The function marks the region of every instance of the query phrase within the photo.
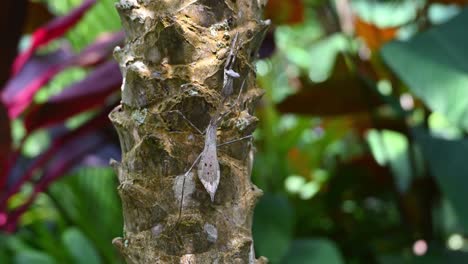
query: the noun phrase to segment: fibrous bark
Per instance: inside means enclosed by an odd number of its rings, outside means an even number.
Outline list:
[[[269,23],[261,20],[261,12],[265,4],[264,0],[121,0],[117,5],[127,37],[126,47],[116,49],[115,55],[121,66],[124,81],[122,87],[122,103],[109,115],[119,134],[122,150],[122,162],[112,162],[118,174],[120,184],[118,190],[122,200],[124,223],[124,236],[113,241],[128,263],[263,263],[265,258],[255,259],[251,232],[253,209],[261,191],[250,182],[251,166],[253,159],[251,140],[244,140],[219,147],[217,153],[221,170],[220,182],[213,203],[197,176],[197,169],[183,176],[203,149],[205,137],[195,127],[204,132],[212,116],[223,111],[228,113],[218,127],[217,140],[221,143],[250,135],[255,128],[257,119],[253,115],[254,107],[263,92],[255,86],[255,74],[252,62]],[[239,49],[233,70],[241,75],[233,82],[233,93],[226,100],[221,92],[225,75],[224,68],[232,40],[238,33]],[[241,90],[241,85],[245,80],[245,87]]]

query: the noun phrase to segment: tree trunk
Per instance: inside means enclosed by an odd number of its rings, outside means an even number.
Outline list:
[[[205,136],[196,130],[205,131],[212,118],[221,112],[227,113],[218,127],[217,136],[218,144],[251,135],[255,128],[257,119],[252,115],[255,107],[263,92],[255,86],[255,76],[253,62],[269,22],[260,20],[266,0],[121,0],[117,5],[127,37],[127,45],[123,48],[116,48],[115,55],[121,66],[124,81],[122,87],[122,103],[109,115],[119,134],[122,151],[122,163],[112,162],[120,181],[118,190],[122,200],[124,223],[124,236],[113,241],[128,263],[264,263],[266,259],[255,260],[251,230],[254,205],[262,192],[250,182],[251,167],[253,160],[252,140],[242,140],[218,147],[217,152],[220,168],[220,182],[213,202],[201,182],[196,169],[185,173],[203,150]],[[241,76],[234,79],[232,95],[221,93],[226,76],[224,67],[234,38],[238,33],[239,48],[233,70]]]

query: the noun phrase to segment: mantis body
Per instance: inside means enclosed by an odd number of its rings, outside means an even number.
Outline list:
[[[187,176],[199,160],[197,174],[205,189],[209,193],[212,203],[214,200],[215,196],[220,180],[220,168],[217,153],[217,146],[225,145],[249,138],[252,136],[247,136],[242,138],[223,143],[219,145],[217,143],[217,129],[220,121],[229,111],[221,116],[220,111],[225,101],[233,92],[233,82],[235,78],[239,78],[241,76],[233,70],[233,68],[236,58],[238,49],[238,34],[237,32],[231,44],[230,51],[228,55],[224,69],[224,75],[223,88],[221,92],[223,99],[215,115],[211,118],[205,133],[205,142],[203,150],[191,166],[184,176],[182,187],[182,195],[180,205],[179,218],[181,214],[184,196],[185,181]],[[245,83],[245,78],[239,92],[238,101]],[[183,117],[186,121],[190,122],[190,121]],[[195,127],[192,123],[191,127]]]

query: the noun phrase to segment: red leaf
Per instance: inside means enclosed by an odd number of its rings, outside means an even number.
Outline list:
[[[355,24],[356,34],[366,43],[367,47],[373,51],[377,50],[385,43],[390,41],[395,38],[399,27],[380,28],[373,24],[366,22],[357,16],[355,16]]]
[[[104,34],[98,37],[95,42],[84,49],[75,59],[74,64],[81,66],[94,66],[108,59],[111,54],[116,46],[122,44],[124,40],[125,36],[124,31],[120,31],[115,33],[110,33]]]
[[[285,24],[295,24],[302,23],[304,19],[304,5],[301,0],[291,0],[287,1],[283,0],[269,0],[265,9],[265,17],[272,20],[274,24],[278,25]]]
[[[44,171],[40,181],[36,187],[36,191],[41,192],[45,190],[48,185],[62,176],[70,169],[74,168],[86,156],[96,151],[106,144],[106,136],[102,129],[100,130],[91,131],[64,144],[60,148],[54,155],[54,157]]]
[[[57,154],[60,150],[67,146],[69,142],[75,141],[87,134],[96,134],[96,131],[99,131],[106,127],[111,127],[111,124],[107,116],[110,109],[106,107],[100,114],[73,131],[59,135],[54,139],[51,145],[45,152],[38,156],[17,180],[6,191],[0,198],[0,213],[5,208],[7,200],[13,195],[18,192],[25,182],[30,181],[36,171],[40,168],[45,166],[52,159],[56,156],[62,156]],[[66,156],[69,154],[64,154],[62,155]]]
[[[15,118],[22,113],[31,102],[35,94],[40,88],[46,84],[58,73],[67,67],[75,65],[88,66],[94,65],[102,62],[112,54],[112,51],[115,46],[123,41],[124,36],[122,32],[117,32],[98,39],[97,41],[86,48],[79,55],[74,55],[67,50],[62,49],[46,55],[36,55],[31,58],[17,75],[7,83],[5,90],[2,93],[2,99],[7,106],[10,118]]]
[[[114,62],[108,62],[98,67],[88,76],[83,80],[72,85],[61,93],[50,98],[45,104],[33,106],[31,110],[25,115],[25,125],[28,132],[46,126],[58,123],[76,114],[104,104],[108,96],[119,89],[122,82],[122,78],[118,64]]]
[[[343,57],[339,56],[336,63],[332,76],[325,82],[314,84],[304,78],[301,81],[303,88],[297,93],[288,97],[279,104],[278,108],[281,112],[286,113],[306,114],[316,116],[332,116],[367,111],[375,107],[384,104],[379,96],[368,88],[364,82],[356,73],[352,72],[347,68],[346,63]]]
[[[18,219],[30,206],[34,201],[38,194],[46,190],[51,183],[56,180],[78,164],[85,156],[97,150],[106,144],[106,138],[102,131],[97,133],[94,131],[73,139],[60,146],[54,154],[55,158],[51,161],[44,171],[40,180],[34,187],[34,189],[28,200],[19,207],[8,213],[6,221],[2,227],[0,224],[0,229],[3,229],[12,233],[16,228]]]
[[[8,82],[5,88],[2,92],[2,99],[7,107],[10,118],[15,118],[29,105],[32,100],[34,95],[42,86],[46,84],[59,72],[68,64],[72,55],[70,50],[60,49],[52,53],[45,55],[36,55],[30,59],[26,65],[22,68],[21,72]]]
[[[282,102],[278,106],[279,111],[286,113],[306,114],[316,116],[328,116],[341,115],[365,111],[367,111],[373,107],[383,104],[378,97],[372,94],[362,90],[363,88],[347,82],[349,80],[337,80],[331,85],[336,86],[341,86],[345,89],[340,90],[336,89],[330,89],[330,83],[326,83],[315,87],[309,87],[305,88],[298,93],[288,97]],[[370,100],[366,98],[370,96]]]
[[[96,0],[84,0],[83,4],[69,13],[65,16],[59,17],[53,20],[37,30],[33,33],[30,47],[16,58],[12,70],[14,75],[20,72],[20,71],[29,59],[35,52],[38,48],[47,44],[51,41],[61,36],[77,23],[82,17],[90,7],[91,7],[95,4]]]

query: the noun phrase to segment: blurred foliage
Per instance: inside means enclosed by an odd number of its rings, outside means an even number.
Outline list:
[[[463,66],[465,34],[461,33],[468,17],[463,10],[419,1],[345,1],[310,3],[304,2],[304,20],[302,24],[280,25],[275,28],[276,53],[272,57],[257,62],[259,85],[267,90],[263,103],[258,112],[261,123],[256,135],[258,150],[253,174],[254,180],[266,193],[257,207],[254,224],[254,235],[258,254],[265,255],[275,263],[320,263],[417,263],[464,262],[466,212],[463,208],[466,171],[463,164],[464,112],[465,103],[463,79],[467,76],[467,68]],[[314,254],[314,247],[324,247],[319,254]],[[345,31],[347,23],[351,23],[351,33]],[[298,240],[312,248],[297,246]],[[408,41],[385,44],[395,39]],[[346,20],[346,12],[353,16],[353,20]],[[326,18],[333,13],[336,20]],[[338,252],[330,239],[337,243]]]
[[[450,0],[415,1],[407,0],[370,1],[364,0],[306,0],[282,1],[270,0],[264,15],[275,22],[260,52],[265,57],[257,62],[258,84],[267,91],[257,111],[260,122],[255,135],[257,150],[252,179],[265,193],[256,207],[253,230],[257,255],[267,256],[272,263],[466,263],[468,256],[468,215],[465,206],[468,168],[464,154],[468,153],[467,116],[468,36],[465,31],[468,20],[466,1]],[[115,191],[117,180],[109,168],[87,168],[81,166],[40,194],[32,206],[24,213],[14,234],[2,234],[0,241],[0,259],[2,263],[121,263],[110,241],[121,233],[122,220],[119,200]],[[119,30],[119,18],[113,7],[114,0],[100,0],[64,37],[49,43],[42,52],[70,43],[73,50],[80,51],[94,42],[99,33]],[[22,141],[27,133],[20,118],[12,123],[13,141],[30,160],[47,150],[53,140],[51,130],[39,130]],[[52,95],[61,95],[68,86],[86,78],[95,70],[79,66],[64,70],[35,94],[35,103],[47,105]],[[77,0],[49,1],[43,1],[52,15],[65,15],[83,1]],[[23,203],[34,190],[34,183],[27,183],[9,200],[9,206],[15,207]],[[76,129],[93,117],[93,111],[78,111],[66,123],[70,129]],[[38,20],[48,16],[42,13]]]
[[[79,50],[92,43],[102,32],[117,31],[121,29],[120,18],[114,6],[115,0],[99,0],[96,4],[74,28],[67,32],[66,38],[75,50]],[[80,5],[84,1],[80,0],[65,0],[61,1],[45,0],[44,1],[55,15],[65,15],[73,9]]]
[[[0,258],[3,263],[91,263],[95,264],[104,263],[121,263],[120,257],[110,242],[113,238],[121,233],[122,223],[120,200],[115,190],[117,186],[116,177],[111,168],[84,168],[78,170],[52,185],[50,189],[42,195],[21,219],[21,227],[14,235],[2,234],[0,241]]]
[[[109,150],[109,146],[118,144],[115,136],[111,145],[95,142],[87,133],[95,134],[110,127],[106,109],[102,115],[96,107],[96,99],[106,101],[97,105],[102,107],[115,101],[107,98],[108,90],[119,90],[120,76],[107,71],[110,64],[99,65],[107,60],[109,53],[117,43],[107,42],[109,38],[102,38],[102,34],[120,30],[120,22],[112,1],[99,1],[95,6],[93,0],[45,1],[30,3],[24,32],[32,35],[24,35],[20,46],[23,50],[17,59],[28,54],[28,49],[41,41],[47,44],[38,51],[47,63],[34,65],[37,55],[28,56],[21,71],[13,73],[2,94],[3,105],[9,111],[22,101],[6,104],[7,89],[13,88],[20,92],[29,84],[37,85],[38,81],[63,62],[54,60],[58,50],[76,62],[75,67],[61,67],[49,81],[41,82],[38,89],[28,104],[26,113],[10,113],[12,137],[11,147],[2,144],[1,153],[7,153],[6,159],[0,155],[2,169],[0,175],[5,188],[0,191],[0,227],[9,233],[2,233],[0,240],[0,263],[122,263],[120,257],[110,242],[122,232],[122,222],[120,200],[116,192],[117,182],[116,176],[110,168],[102,166],[101,160],[108,164],[109,157],[116,157],[113,149]],[[84,86],[89,79],[100,74],[114,80],[100,83],[101,87],[94,85]],[[61,111],[62,117],[56,110],[70,99],[78,102]],[[94,145],[93,153],[79,148],[88,144]],[[64,175],[67,174],[65,178],[46,188],[53,181]],[[66,51],[70,44],[79,55]],[[82,18],[76,15],[80,8],[86,13]],[[1,121],[2,136],[5,132],[5,119]],[[112,138],[112,133],[107,132],[105,137]],[[54,19],[51,24],[43,18]],[[42,35],[36,32],[49,31]],[[67,32],[66,37],[60,37]]]

